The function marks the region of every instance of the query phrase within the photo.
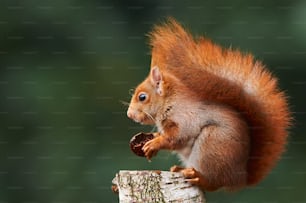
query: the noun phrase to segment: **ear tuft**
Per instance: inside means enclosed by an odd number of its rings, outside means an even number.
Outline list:
[[[157,93],[161,95],[162,93],[162,83],[161,85],[162,80],[162,76],[160,71],[158,67],[156,66],[154,66],[151,70],[151,82],[152,84],[155,88]]]
[[[159,68],[156,66],[154,66],[151,71],[151,77],[154,83],[156,84],[157,83],[161,83],[159,82],[163,79],[162,78]]]

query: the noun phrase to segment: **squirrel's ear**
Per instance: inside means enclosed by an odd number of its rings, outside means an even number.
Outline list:
[[[162,94],[162,76],[160,71],[158,67],[156,66],[154,66],[151,70],[151,82],[152,84],[155,88],[157,93],[160,95]]]

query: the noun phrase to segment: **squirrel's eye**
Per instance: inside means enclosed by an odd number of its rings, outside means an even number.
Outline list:
[[[147,97],[148,96],[144,93],[141,93],[138,97],[139,101],[145,101]]]

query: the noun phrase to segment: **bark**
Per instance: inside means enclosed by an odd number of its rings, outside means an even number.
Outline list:
[[[167,202],[176,203],[201,203],[201,202],[205,203],[204,195],[201,190],[187,182],[181,173],[176,172],[162,171],[127,171],[123,170],[118,172],[112,182],[113,184],[113,191],[117,190],[119,193],[119,203],[149,203],[158,202],[169,203]]]

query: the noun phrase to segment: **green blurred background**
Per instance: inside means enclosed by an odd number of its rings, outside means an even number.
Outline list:
[[[306,202],[306,140],[305,136],[306,92],[306,1],[271,1],[247,1],[243,0],[227,1],[166,1],[158,0],[152,1],[70,0],[62,1],[58,0],[48,1],[22,0],[18,1],[1,1],[0,6],[0,169],[0,202],[50,202],[54,203],[79,202],[118,202],[118,196],[110,191],[112,177],[121,169],[159,169],[166,170],[178,161],[172,153],[162,152],[150,163],[132,154],[128,145],[131,136],[140,131],[150,131],[152,127],[145,127],[134,123],[126,117],[126,107],[119,102],[130,100],[129,90],[137,85],[148,73],[150,62],[150,51],[146,35],[151,29],[153,24],[161,22],[168,16],[174,16],[196,35],[205,35],[223,46],[238,48],[246,52],[251,52],[266,64],[273,73],[280,78],[280,86],[287,92],[295,119],[286,153],[277,166],[267,178],[257,186],[234,193],[217,192],[207,194],[208,202]]]

